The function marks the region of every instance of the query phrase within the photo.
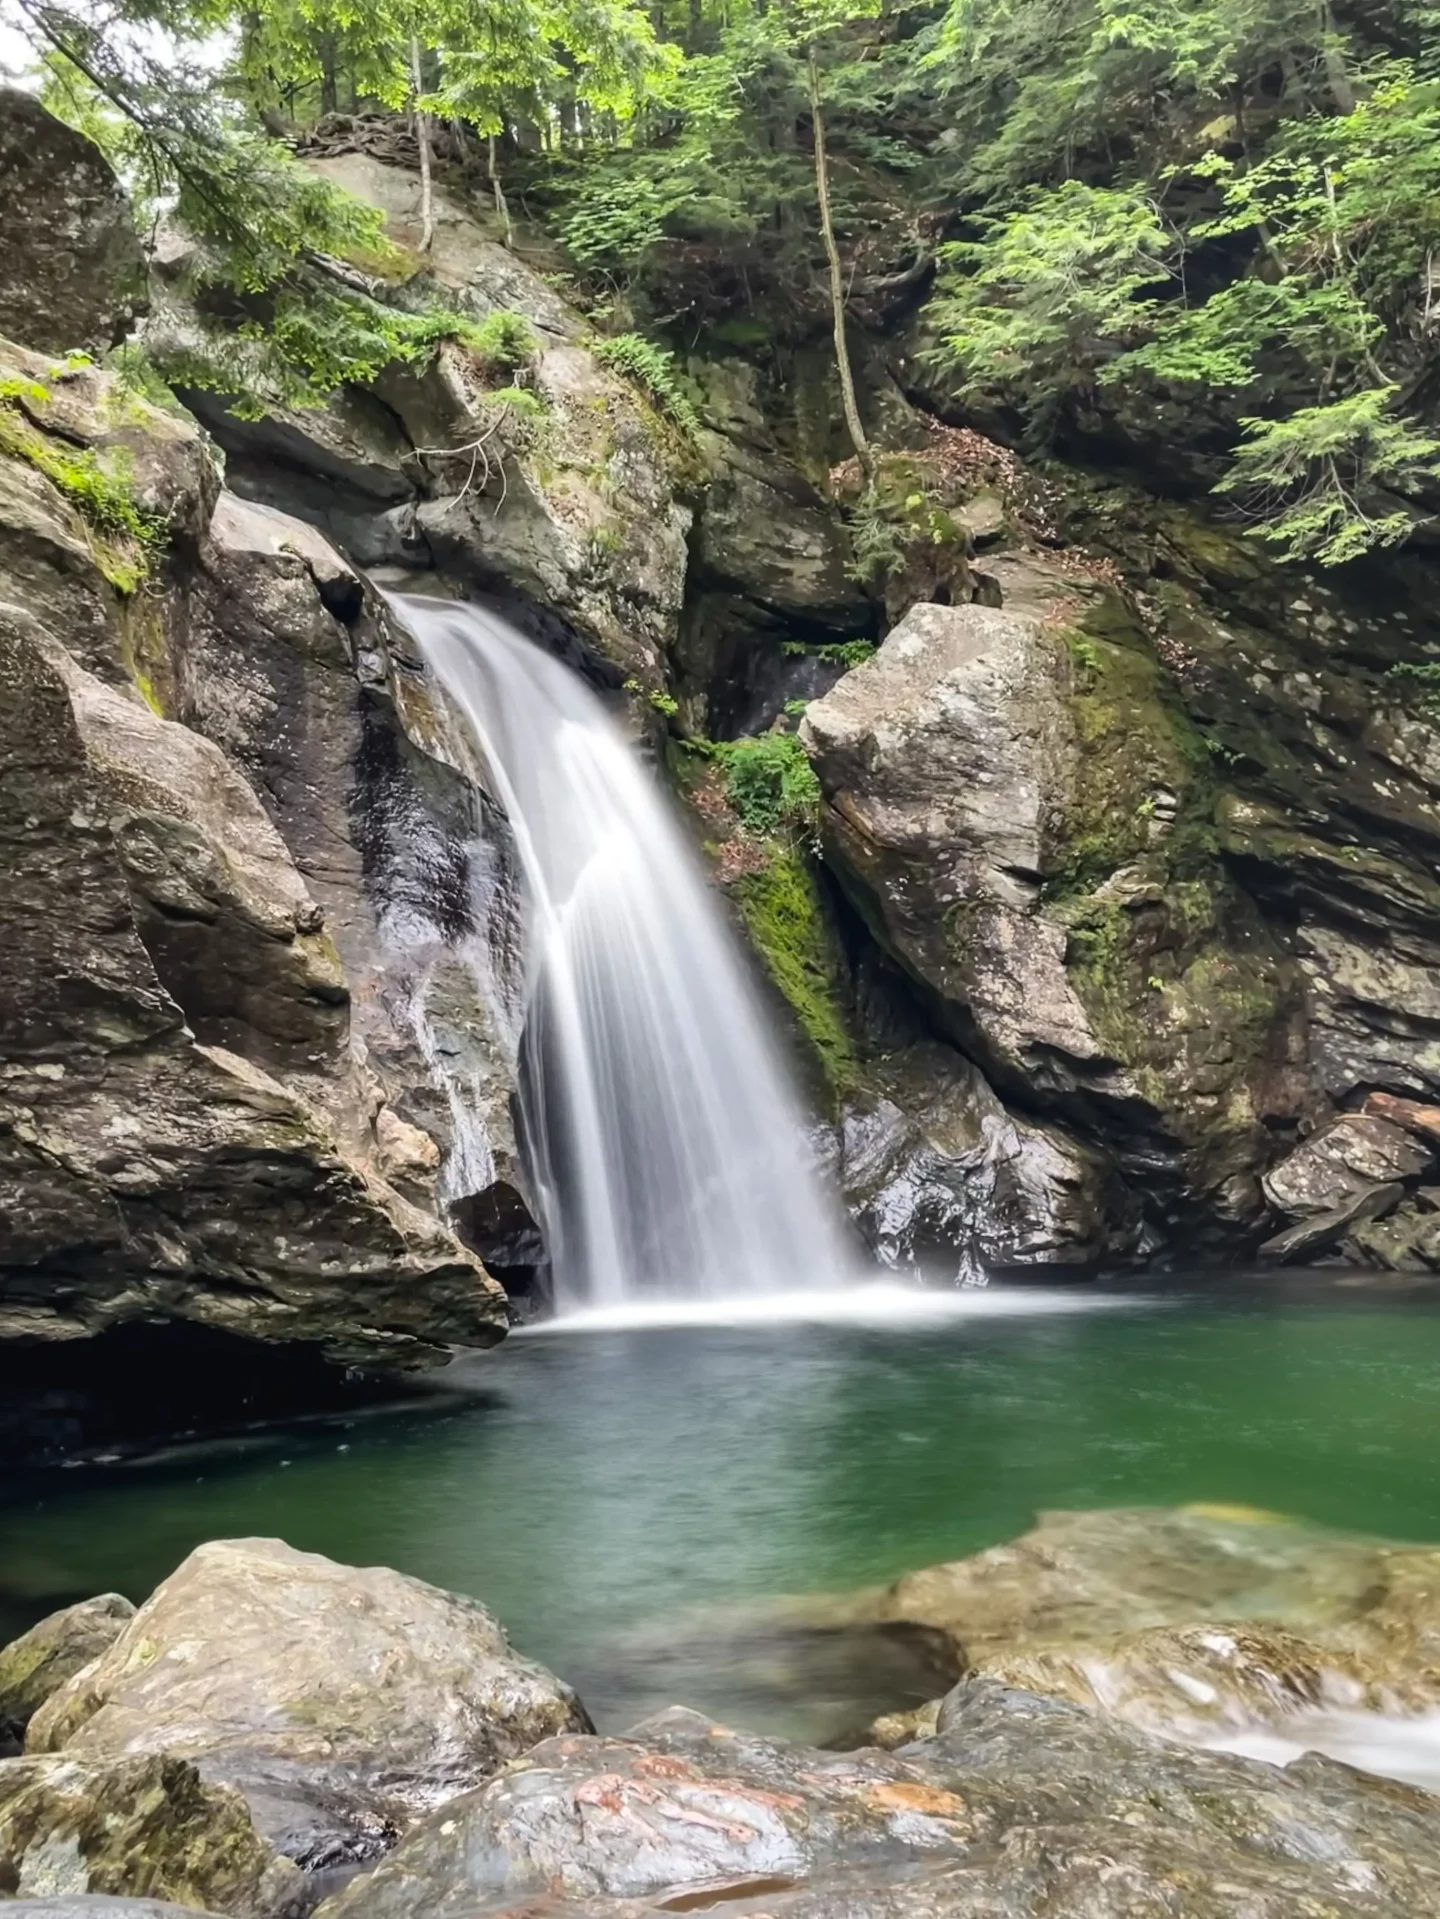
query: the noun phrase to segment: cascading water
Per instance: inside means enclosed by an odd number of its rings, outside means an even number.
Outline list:
[[[523,1128],[554,1266],[556,1301],[562,1310],[658,1299],[703,1299],[837,1284],[850,1265],[843,1239],[806,1156],[801,1116],[719,910],[664,801],[593,694],[571,670],[533,645],[493,611],[406,596],[396,608],[481,746],[510,822],[526,884],[529,992],[521,1081]]]

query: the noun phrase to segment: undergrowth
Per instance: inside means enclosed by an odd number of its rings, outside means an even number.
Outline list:
[[[698,441],[702,428],[700,417],[681,383],[673,354],[637,333],[626,333],[595,342],[593,349],[596,358],[642,387],[655,404],[692,442]]]
[[[25,412],[24,405],[42,405],[51,397],[43,384],[27,378],[0,379],[0,452],[23,460],[43,474],[78,512],[89,530],[95,561],[106,578],[121,594],[134,594],[143,582],[168,544],[169,528],[165,517],[142,506],[135,496],[129,457],[123,448],[76,448],[50,438]]]

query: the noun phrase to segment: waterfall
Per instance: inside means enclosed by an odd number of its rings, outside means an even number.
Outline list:
[[[849,1264],[841,1233],[808,1159],[800,1111],[722,915],[665,800],[593,693],[578,676],[487,609],[407,596],[395,603],[428,663],[477,738],[513,832],[526,890],[528,995],[520,1077],[523,1130],[562,1310],[662,1299],[703,1299],[837,1284]]]

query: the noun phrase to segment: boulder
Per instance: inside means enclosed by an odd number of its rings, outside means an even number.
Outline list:
[[[839,1183],[860,1231],[883,1265],[948,1270],[1061,1262],[1087,1263],[1127,1247],[1133,1209],[1105,1162],[1058,1126],[1040,1124],[1007,1110],[976,1067],[953,1050],[934,1042],[891,1053],[867,1072],[869,1087],[847,1099],[840,1126]]]
[[[146,301],[146,264],[127,195],[97,146],[49,113],[32,93],[5,86],[0,89],[0,193],[7,208],[6,245],[0,263],[0,335],[59,356],[77,350],[98,355],[119,342]]]
[[[239,1793],[202,1782],[195,1766],[173,1756],[155,1753],[101,1758],[76,1756],[30,1757],[0,1761],[0,1892],[38,1901],[47,1895],[68,1900],[91,1892],[200,1906],[241,1919],[284,1919],[301,1909],[302,1876],[297,1866],[278,1858],[257,1833]]]
[[[1435,1149],[1440,1149],[1440,1106],[1429,1105],[1380,1091],[1372,1091],[1365,1100],[1362,1111],[1365,1116],[1379,1118],[1411,1132]]]
[[[1293,1218],[1324,1214],[1362,1198],[1373,1188],[1416,1178],[1434,1163],[1434,1152],[1420,1138],[1373,1114],[1346,1114],[1337,1116],[1319,1128],[1295,1150],[1265,1174],[1262,1183],[1272,1204]]]
[[[589,1727],[574,1694],[542,1668],[515,1656],[498,1624],[481,1606],[386,1569],[354,1569],[262,1539],[202,1545],[153,1594],[107,1653],[54,1694],[31,1724],[28,1748],[91,1762],[162,1752],[192,1762],[207,1786],[234,1788],[247,1804],[256,1827],[275,1851],[312,1870],[373,1857],[414,1821],[552,1734]]]
[[[1216,1222],[1261,1211],[1250,1171],[1268,1147],[1261,1116],[1290,1108],[1279,1070],[1291,1041],[1286,963],[1214,857],[1208,772],[1136,614],[1108,587],[1051,559],[1030,555],[989,561],[1003,604],[915,605],[874,655],[808,708],[799,730],[823,788],[825,850],[869,927],[906,970],[945,1029],[1009,1101],[1043,1106],[1155,1196],[1169,1226],[1188,1207]]]
[[[1186,1626],[1199,1618],[1271,1621],[1308,1636],[1352,1617],[1363,1599],[1384,1589],[1388,1551],[1377,1542],[1324,1532],[1245,1509],[1199,1507],[1044,1513],[1030,1533],[967,1558],[907,1573],[878,1602],[878,1613],[948,1632],[973,1662],[1027,1653],[1039,1645],[1089,1642],[1152,1627]]]
[[[620,1738],[550,1740],[518,1767],[424,1822],[385,1862],[320,1908],[325,1919],[472,1919],[479,1914],[627,1919],[736,1901],[736,1909],[795,1919],[1017,1919],[1042,1912],[1056,1919],[1140,1919],[1168,1911],[1193,1919],[1395,1918],[1429,1909],[1440,1895],[1440,1802],[1313,1758],[1290,1774],[1227,1755],[1191,1752],[1063,1702],[1039,1698],[982,1681],[962,1682],[939,1711],[935,1733],[894,1752],[832,1753],[751,1737],[676,1708]]]
[[[1364,1222],[1381,1219],[1396,1208],[1404,1198],[1405,1188],[1396,1182],[1359,1188],[1333,1209],[1303,1217],[1290,1227],[1264,1241],[1256,1252],[1260,1259],[1277,1263],[1298,1262],[1314,1254],[1328,1250],[1344,1237],[1348,1229]]]
[[[132,1320],[188,1319],[267,1341],[311,1341],[345,1362],[398,1367],[441,1358],[450,1343],[492,1344],[509,1322],[502,1291],[438,1219],[434,1185],[392,1186],[374,1122],[385,1107],[406,1127],[436,1121],[438,1150],[450,1144],[451,1091],[430,1068],[411,983],[421,974],[463,1001],[450,1020],[483,1031],[472,964],[453,950],[473,929],[468,905],[441,927],[444,871],[465,899],[483,802],[470,776],[415,747],[403,725],[378,600],[312,530],[221,500],[210,453],[193,425],[147,406],[95,366],[60,367],[6,348],[18,388],[13,437],[0,452],[0,673],[5,685],[0,823],[10,879],[0,911],[0,1197],[10,1225],[0,1263],[0,1336],[71,1338]],[[92,525],[67,463],[84,458],[126,505],[104,528]],[[381,892],[399,853],[432,911],[424,923]],[[384,916],[417,932],[401,966],[379,964]],[[508,1090],[506,1052],[484,1055]],[[380,803],[370,811],[356,797],[368,780]]]
[[[36,1710],[55,1691],[109,1647],[135,1613],[135,1606],[117,1594],[103,1594],[51,1613],[0,1652],[0,1737],[21,1738]]]

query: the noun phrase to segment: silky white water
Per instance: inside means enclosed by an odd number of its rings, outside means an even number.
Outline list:
[[[800,1112],[727,926],[664,798],[585,682],[490,610],[406,596],[396,608],[481,748],[513,832],[526,890],[528,1001],[521,1079],[522,1118],[561,1311],[660,1299],[706,1299],[835,1285],[850,1264],[842,1234],[810,1163]]]

